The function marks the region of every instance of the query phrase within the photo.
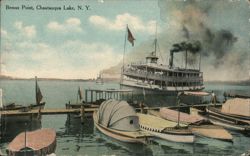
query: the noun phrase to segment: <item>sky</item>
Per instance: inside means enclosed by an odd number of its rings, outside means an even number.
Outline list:
[[[159,10],[157,1],[143,1],[144,8],[141,7],[141,2],[131,1],[107,1],[61,0],[49,0],[45,1],[31,0],[4,0],[1,5],[1,45],[2,67],[2,74],[17,77],[22,77],[27,78],[36,76],[41,77],[70,78],[94,78],[98,74],[100,70],[107,68],[118,63],[122,60],[125,32],[127,23],[133,33],[138,41],[143,41],[155,32],[155,21],[159,21]],[[71,6],[76,10],[39,10],[35,8],[40,5],[41,6],[58,7]],[[34,10],[21,9],[24,4],[27,7],[32,6]],[[14,7],[19,7],[19,10],[9,9],[5,9],[9,6]],[[82,6],[83,10],[77,10],[77,6]],[[88,11],[85,5],[90,6]]]
[[[249,23],[250,19],[249,4],[246,0],[220,0],[216,1],[194,0],[129,0],[125,1],[119,0],[46,0],[42,1],[38,0],[5,0],[1,2],[1,74],[15,77],[30,78],[35,76],[47,78],[61,78],[78,79],[95,78],[100,71],[104,69],[108,69],[122,62],[124,47],[124,39],[127,25],[136,39],[134,48],[127,42],[126,49],[127,60],[132,60],[137,57],[139,61],[150,51],[150,47],[155,36],[156,26],[157,25],[157,35],[164,60],[168,60],[169,51],[172,47],[172,44],[184,41],[197,40],[201,41],[203,46],[202,55],[203,60],[202,64],[202,68],[206,80],[237,80],[249,78],[249,73],[250,65],[249,60]],[[38,10],[38,6],[62,8],[71,6],[76,10]],[[78,10],[78,6],[82,7],[82,10]],[[12,9],[15,7],[19,7],[19,9]]]

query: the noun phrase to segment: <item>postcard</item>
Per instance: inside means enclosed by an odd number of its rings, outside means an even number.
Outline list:
[[[1,149],[2,153],[10,155],[18,154],[45,155],[133,155],[238,155],[250,153],[249,143],[250,117],[249,111],[250,89],[250,42],[249,38],[250,20],[250,0],[219,0],[215,1],[201,0],[47,0],[1,0],[1,7],[0,73]],[[23,142],[22,146],[17,142]]]

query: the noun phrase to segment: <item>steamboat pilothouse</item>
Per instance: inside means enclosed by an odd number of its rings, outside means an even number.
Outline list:
[[[132,87],[137,91],[145,93],[145,90],[149,91],[153,93],[157,91],[163,92],[176,93],[180,91],[196,91],[204,89],[203,80],[203,72],[200,71],[200,61],[199,64],[199,69],[192,69],[187,67],[187,59],[188,51],[194,52],[196,49],[196,52],[201,49],[193,47],[191,43],[182,42],[181,44],[174,44],[172,50],[170,50],[170,54],[169,65],[163,65],[158,63],[158,58],[156,54],[156,47],[157,41],[155,38],[155,50],[148,55],[145,62],[141,63],[132,63],[129,65],[122,67],[121,75],[121,79],[120,83],[121,87]],[[181,67],[174,67],[173,63],[174,57],[174,52],[186,52],[185,57],[185,67],[179,68]]]

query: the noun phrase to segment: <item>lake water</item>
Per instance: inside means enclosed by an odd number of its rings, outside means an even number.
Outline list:
[[[250,137],[238,132],[230,131],[233,136],[233,143],[222,142],[204,138],[198,138],[202,141],[191,145],[174,143],[163,141],[149,143],[148,145],[140,146],[133,146],[113,140],[105,136],[95,129],[91,118],[87,119],[82,125],[78,119],[71,120],[65,115],[44,115],[41,122],[34,122],[26,126],[26,129],[47,128],[54,128],[57,133],[57,145],[56,154],[59,156],[77,156],[114,155],[172,155],[239,155],[250,149]],[[44,101],[46,101],[46,108],[64,108],[66,103],[70,101],[75,104],[76,100],[78,86],[81,86],[82,90],[90,88],[104,88],[119,88],[119,84],[115,83],[106,83],[103,85],[98,85],[94,82],[70,81],[39,81],[39,85],[44,97]],[[21,80],[0,80],[0,86],[3,90],[3,99],[4,103],[8,103],[13,102],[25,105],[35,103],[35,94],[34,92],[35,86],[33,81]],[[218,96],[218,100],[223,101],[223,91],[241,93],[250,95],[250,90],[249,86],[242,86],[219,83],[205,83],[206,90],[210,91],[213,90]],[[16,125],[8,125],[8,134],[5,135],[1,141],[0,146],[1,151],[4,152],[9,142],[17,134],[25,129],[25,124],[23,123],[16,123]],[[167,98],[175,99],[175,97],[170,97],[159,95],[151,95],[146,98],[147,105],[148,104],[164,106],[169,105],[173,105],[174,101],[169,102]],[[144,96],[140,96],[136,98],[138,101]]]

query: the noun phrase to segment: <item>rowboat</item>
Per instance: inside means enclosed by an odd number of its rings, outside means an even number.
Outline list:
[[[9,125],[13,124],[13,122],[28,122],[31,120],[39,120],[41,119],[41,115],[40,113],[43,108],[44,110],[45,104],[46,103],[42,101],[43,97],[42,93],[41,92],[40,88],[37,81],[37,77],[35,77],[35,104],[25,105],[20,105],[13,103],[5,105],[4,104],[2,108],[0,108],[0,111],[14,111],[12,110],[23,112],[27,112],[33,110],[37,110],[38,114],[27,115],[23,115],[7,116],[2,116],[5,121],[8,122]]]
[[[184,143],[193,143],[195,139],[195,137],[186,125],[180,124],[179,125],[175,122],[170,121],[163,119],[162,118],[147,114],[137,113],[137,114],[139,118],[139,124],[141,129],[151,134],[157,138],[159,138],[170,141]]]
[[[226,102],[221,106],[223,107],[217,107],[215,103],[214,106],[211,106],[206,108],[207,116],[212,123],[223,126],[226,128],[234,130],[237,130],[245,132],[250,132],[250,99],[248,98],[233,98],[231,99],[226,100]]]
[[[229,129],[242,131],[249,132],[250,132],[250,120],[245,119],[241,119],[238,117],[237,116],[225,113],[222,112],[221,109],[219,109],[215,107],[210,107],[206,109],[206,111],[209,115],[208,116],[210,117],[208,117],[211,122],[217,125],[219,125]]]
[[[42,94],[39,86],[37,82],[37,77],[35,77],[35,92],[36,98],[35,96],[36,103],[34,104],[26,105],[26,106],[13,103],[9,103],[4,105],[3,104],[1,108],[0,106],[0,110],[8,111],[9,110],[14,110],[25,111],[34,110],[43,109],[45,105],[45,102],[42,102],[43,95]]]
[[[227,141],[231,142],[233,138],[231,134],[221,126],[215,125],[213,124],[208,120],[200,116],[192,115],[186,113],[180,112],[179,120],[180,123],[188,125],[193,134],[200,136],[216,139],[224,141]],[[161,108],[159,113],[160,114],[158,115],[167,120],[178,122],[178,114],[179,112],[177,111],[166,108]]]
[[[127,102],[123,101],[118,101],[113,99],[109,99],[111,100],[104,101],[100,106],[98,110],[93,113],[93,118],[95,127],[102,133],[114,139],[118,140],[122,142],[131,143],[142,143],[142,144],[146,143],[151,134],[142,131],[140,130],[138,121],[139,121],[135,111]]]
[[[40,129],[38,130],[27,132],[26,131],[21,133],[14,138],[8,146],[6,151],[9,156],[22,155],[46,155],[54,153],[56,148],[56,134],[55,130],[51,129]]]

